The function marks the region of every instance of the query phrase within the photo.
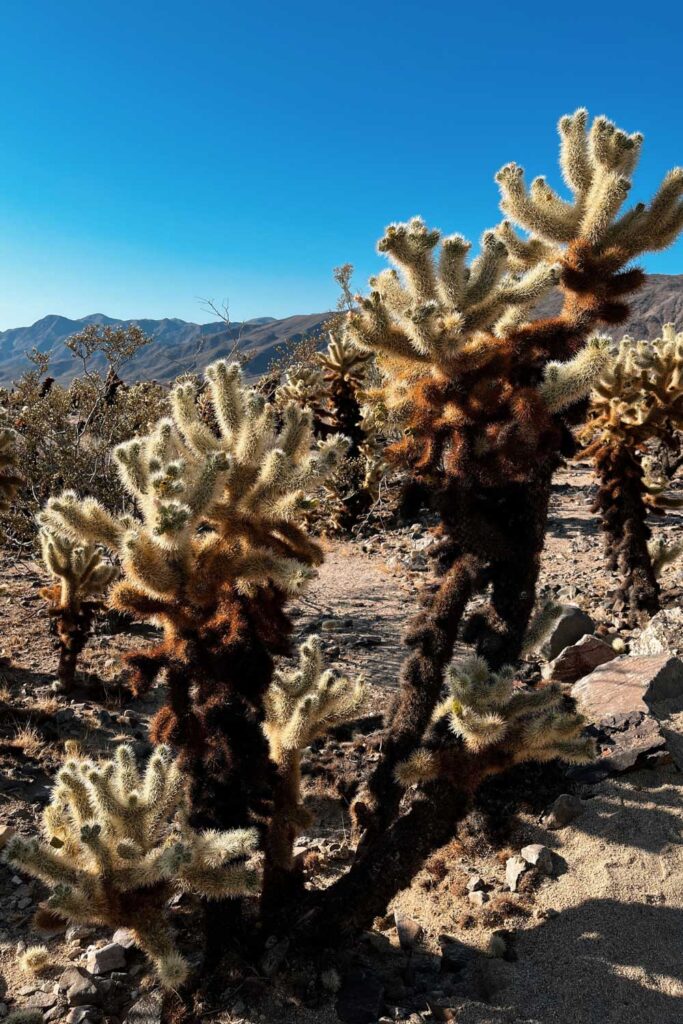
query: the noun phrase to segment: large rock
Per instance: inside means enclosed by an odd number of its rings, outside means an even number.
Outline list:
[[[560,683],[573,683],[594,671],[599,666],[615,659],[617,655],[612,646],[596,636],[585,634],[577,643],[565,648],[554,660],[544,668],[544,676]]]
[[[679,767],[683,766],[683,662],[676,657],[662,654],[654,656],[624,656],[601,666],[575,684],[571,691],[581,711],[595,725],[602,766],[612,771],[623,771],[654,757],[659,761],[666,752],[675,759]]]
[[[630,646],[631,654],[638,656],[653,656],[667,654],[678,656],[683,656],[683,608],[673,607],[659,612],[653,617],[637,639]]]
[[[100,948],[93,950],[89,953],[87,965],[90,972],[94,975],[99,975],[113,971],[125,969],[126,965],[126,960],[125,949],[118,943],[112,942]]]
[[[578,606],[568,604],[563,607],[562,614],[556,623],[548,639],[542,648],[542,652],[548,661],[552,661],[567,647],[574,644],[587,634],[593,634],[595,625],[590,616]]]

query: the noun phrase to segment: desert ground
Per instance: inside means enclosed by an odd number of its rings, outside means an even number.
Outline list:
[[[471,1024],[675,1024],[683,1019],[683,812],[680,769],[665,749],[623,771],[590,773],[543,766],[520,770],[514,780],[486,788],[459,838],[431,859],[412,885],[356,947],[340,953],[345,981],[341,990],[311,1006],[304,985],[284,988],[275,971],[256,967],[225,988],[215,1022],[333,1022],[337,1020],[456,1021]],[[400,634],[430,576],[429,551],[432,540],[427,522],[345,542],[326,541],[327,557],[316,581],[294,611],[296,640],[320,632],[330,663],[351,675],[363,674],[368,684],[367,706],[355,726],[332,735],[303,767],[317,822],[299,842],[299,852],[330,880],[351,855],[348,804],[354,772],[377,756],[378,720],[391,698],[403,654]],[[57,655],[39,590],[45,577],[39,563],[5,557],[0,598],[3,620],[0,678],[0,837],[33,832],[69,738],[95,756],[113,740],[131,740],[141,752],[147,749],[146,726],[159,698],[133,699],[121,683],[120,654],[153,636],[108,616],[99,623],[83,657],[78,691],[66,697],[51,692]],[[0,1018],[19,1008],[39,1008],[48,1022],[150,1022],[159,1019],[158,989],[144,958],[120,939],[124,953],[119,967],[99,973],[79,997],[71,967],[94,967],[96,951],[111,942],[110,934],[77,926],[59,934],[39,933],[31,920],[44,888],[5,869],[0,872]],[[612,607],[616,583],[603,568],[599,525],[589,510],[594,481],[586,466],[561,471],[555,483],[540,588],[584,609],[593,619],[597,635],[626,655],[640,631],[627,629]],[[506,877],[506,863],[529,844],[543,844],[551,853],[551,873],[527,868],[512,892]],[[40,978],[25,975],[18,964],[21,950],[38,942],[48,945],[54,966]],[[578,816],[562,827],[550,829],[547,812],[561,793],[578,797]],[[664,579],[664,606],[677,607],[682,593],[677,569],[667,569]],[[665,536],[680,528],[679,513],[653,519],[654,531]]]

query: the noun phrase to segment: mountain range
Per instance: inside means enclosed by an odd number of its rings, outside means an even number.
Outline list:
[[[46,316],[29,327],[14,328],[0,331],[0,383],[7,385],[22,375],[29,367],[26,353],[35,348],[50,355],[50,374],[62,383],[77,375],[79,366],[63,342],[90,323],[117,325],[136,323],[153,339],[125,368],[122,375],[129,381],[151,379],[170,381],[183,372],[201,370],[212,361],[233,352],[236,344],[248,360],[246,372],[251,380],[266,371],[281,345],[319,334],[331,313],[301,314],[282,319],[262,317],[239,323],[227,324],[221,321],[201,325],[173,318],[161,319],[118,320],[97,313],[75,320],[56,315]],[[626,333],[638,338],[655,338],[660,334],[662,325],[672,321],[683,331],[683,275],[649,275],[645,285],[632,299],[632,314],[628,323],[613,333],[618,337]],[[556,291],[545,298],[536,312],[542,316],[554,315],[560,309],[561,295]]]

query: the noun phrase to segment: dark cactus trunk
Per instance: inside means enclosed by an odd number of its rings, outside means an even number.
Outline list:
[[[660,588],[655,575],[648,547],[651,532],[647,523],[647,508],[644,501],[643,472],[639,458],[628,446],[617,444],[606,444],[597,451],[595,459],[600,488],[592,510],[599,513],[606,536],[605,546],[609,568],[621,576],[620,602],[625,613],[635,619],[656,613],[659,609]]]

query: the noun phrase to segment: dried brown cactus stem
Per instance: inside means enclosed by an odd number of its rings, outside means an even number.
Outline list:
[[[599,481],[599,490],[593,509],[600,514],[605,535],[605,548],[610,568],[621,575],[620,602],[626,614],[637,619],[644,614],[651,615],[659,610],[660,587],[656,577],[648,547],[651,534],[647,521],[647,509],[644,498],[643,471],[639,456],[630,445],[615,442],[602,445],[595,454],[595,463]]]
[[[476,588],[484,562],[469,553],[456,559],[445,574],[439,589],[427,609],[413,620],[404,640],[411,649],[401,669],[399,690],[389,716],[381,761],[353,806],[357,824],[363,831],[361,845],[369,843],[396,817],[403,791],[395,779],[395,769],[420,742],[429,723],[441,693],[444,671],[452,656],[462,617],[468,602]]]
[[[70,692],[74,687],[78,662],[90,636],[94,617],[100,606],[93,602],[84,602],[77,607],[59,602],[59,584],[53,587],[45,588],[39,592],[50,602],[49,613],[54,622],[59,645],[59,654],[56,689],[64,693]]]

